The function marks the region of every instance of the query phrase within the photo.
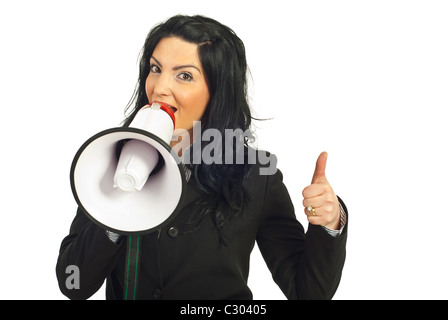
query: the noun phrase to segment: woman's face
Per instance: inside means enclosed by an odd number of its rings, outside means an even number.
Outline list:
[[[156,47],[150,60],[150,72],[146,80],[146,94],[150,103],[157,101],[166,103],[170,105],[174,112],[175,120],[175,129],[184,129],[191,132],[193,125],[193,121],[199,121],[203,114],[209,101],[209,92],[206,81],[205,76],[198,54],[198,45],[193,43],[187,42],[177,37],[168,37],[160,40]]]

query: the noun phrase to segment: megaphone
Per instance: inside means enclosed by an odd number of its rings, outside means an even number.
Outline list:
[[[76,201],[90,219],[103,228],[123,235],[142,234],[149,233],[162,227],[173,219],[181,208],[186,182],[184,167],[179,158],[173,151],[169,144],[173,134],[175,117],[170,107],[162,103],[155,102],[150,105],[146,106],[139,110],[129,127],[118,127],[104,130],[89,138],[78,150],[73,160],[70,172],[70,181],[73,194]]]

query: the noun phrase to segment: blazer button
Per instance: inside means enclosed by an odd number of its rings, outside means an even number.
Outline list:
[[[154,299],[158,300],[162,299],[163,295],[163,291],[160,289],[158,288],[154,290],[153,295]]]
[[[179,234],[179,232],[177,228],[175,227],[171,227],[170,229],[169,227],[168,234],[171,238],[177,238]]]

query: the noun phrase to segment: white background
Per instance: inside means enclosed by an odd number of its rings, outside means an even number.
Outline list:
[[[0,0],[0,66],[1,146],[0,295],[0,299],[65,299],[58,288],[54,269],[61,240],[67,233],[77,208],[69,184],[70,165],[74,155],[83,142],[98,131],[119,125],[137,79],[137,58],[148,31],[157,23],[177,13],[208,15],[233,28],[245,43],[253,80],[251,84],[251,101],[256,116],[274,119],[258,123],[259,147],[277,154],[285,182],[296,205],[298,219],[306,225],[301,202],[301,190],[310,183],[317,157],[322,150],[328,151],[327,178],[348,206],[350,217],[346,264],[336,299],[447,299],[448,267],[446,231],[448,227],[447,149],[448,63],[448,5],[446,1],[283,1],[135,1],[96,1]],[[249,282],[255,299],[284,299],[255,249],[253,255]],[[103,288],[91,299],[104,299]]]

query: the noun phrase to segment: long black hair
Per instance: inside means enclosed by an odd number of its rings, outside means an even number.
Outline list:
[[[212,214],[215,223],[219,230],[230,220],[241,211],[247,198],[247,192],[245,184],[251,165],[246,161],[248,141],[252,117],[247,94],[247,82],[248,70],[244,44],[232,29],[211,18],[200,16],[191,16],[177,15],[157,25],[149,32],[140,56],[139,77],[133,97],[126,110],[129,115],[124,122],[124,126],[129,125],[137,112],[149,102],[145,90],[145,83],[150,71],[150,59],[155,48],[161,39],[168,37],[178,37],[188,42],[198,44],[198,53],[204,72],[210,95],[209,102],[201,119],[201,132],[210,129],[217,129],[222,135],[222,141],[213,141],[222,145],[221,163],[203,164],[196,163],[188,164],[193,176],[202,190],[204,195],[200,201],[202,216],[206,214]],[[245,146],[245,163],[236,164],[235,157],[238,140],[242,140]],[[224,139],[226,129],[232,129],[234,133],[243,133],[236,137],[234,143],[226,145]],[[234,160],[231,164],[223,158],[228,151],[233,151]],[[207,145],[202,143],[202,149]],[[226,148],[234,148],[226,151]]]

